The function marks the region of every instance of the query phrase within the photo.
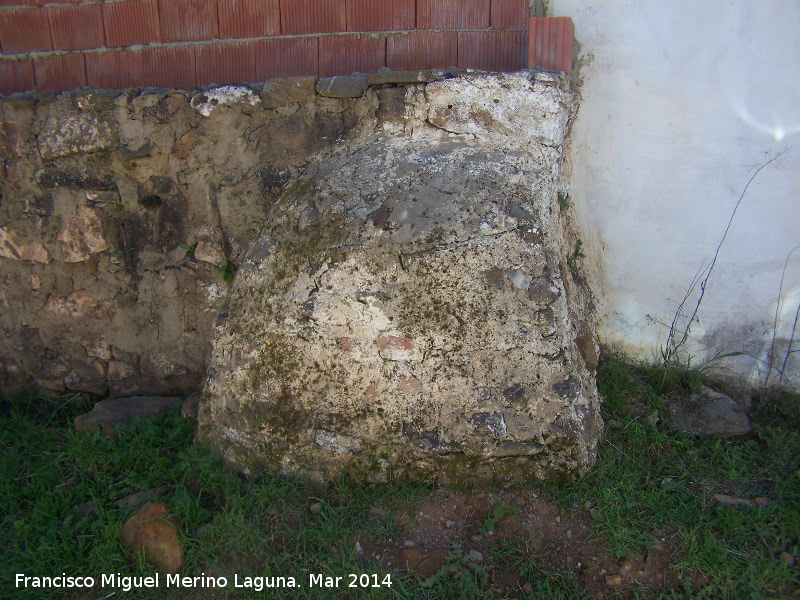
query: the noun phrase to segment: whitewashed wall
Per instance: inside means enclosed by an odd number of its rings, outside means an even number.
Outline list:
[[[572,134],[570,154],[572,210],[584,243],[583,270],[598,292],[601,340],[643,357],[656,356],[666,340],[667,330],[660,322],[670,323],[696,272],[711,261],[742,190],[759,165],[785,151],[753,181],[736,214],[712,275],[687,347],[695,363],[718,353],[742,351],[749,355],[726,360],[730,367],[756,384],[766,375],[782,269],[790,252],[800,241],[800,2],[793,0],[728,1],[686,0],[631,2],[576,0],[552,0],[549,15],[572,17],[581,51],[582,104]],[[789,261],[779,310],[777,366],[782,364],[800,298],[800,248]],[[788,360],[795,388],[800,382],[800,352]],[[697,300],[694,295],[688,304],[689,314]]]

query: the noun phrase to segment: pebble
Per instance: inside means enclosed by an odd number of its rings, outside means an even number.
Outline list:
[[[445,524],[447,528],[451,528],[455,526],[455,521],[449,520],[447,520]]]
[[[522,587],[522,592],[525,594],[529,594],[533,593],[533,586],[529,583],[525,583]]]
[[[357,541],[355,544],[355,550],[356,554],[363,554],[363,550],[360,544],[361,543]]]
[[[566,536],[568,539],[572,539],[573,535],[570,529],[566,532]]]
[[[403,543],[403,546],[407,548],[412,548],[416,546],[416,543],[413,541],[409,539],[405,539]]]
[[[622,581],[621,577],[618,575],[608,575],[610,576],[606,576],[605,580],[607,585],[612,586],[617,586],[621,585]]]
[[[470,551],[468,557],[469,561],[475,563],[482,563],[484,559],[483,554],[474,549]]]
[[[320,502],[319,502],[312,504],[310,507],[310,511],[313,513],[317,513],[321,511],[324,505]]]
[[[555,519],[556,524],[561,522],[561,518],[562,517],[558,516]]]

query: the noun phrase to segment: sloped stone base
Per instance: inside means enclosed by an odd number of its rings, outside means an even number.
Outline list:
[[[267,226],[252,245],[234,283],[227,312],[218,324],[210,368],[199,415],[200,435],[233,464],[247,471],[266,470],[310,474],[330,480],[346,472],[377,483],[397,476],[465,480],[483,476],[523,479],[581,476],[593,465],[602,424],[594,378],[586,363],[596,364],[596,351],[576,342],[583,318],[565,258],[567,250],[556,198],[561,185],[560,148],[570,107],[560,89],[545,90],[547,112],[530,137],[508,125],[521,122],[496,107],[511,94],[488,77],[459,87],[447,81],[440,89],[426,88],[426,100],[439,128],[424,125],[411,134],[371,136],[316,160],[273,206]],[[519,115],[541,109],[542,99],[522,89],[510,105]],[[447,117],[448,93],[457,108]]]

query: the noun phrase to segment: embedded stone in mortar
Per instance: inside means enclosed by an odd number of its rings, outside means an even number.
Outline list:
[[[243,86],[227,85],[205,91],[197,94],[191,99],[190,104],[194,110],[207,117],[219,106],[240,103],[245,103],[251,106],[261,102],[261,98],[251,90]]]
[[[563,234],[551,216],[556,190],[561,188],[560,149],[547,140],[519,139],[485,121],[479,137],[456,137],[429,129],[408,137],[375,136],[312,162],[302,180],[292,183],[273,207],[266,229],[253,243],[232,287],[227,318],[219,322],[199,417],[199,434],[231,463],[249,472],[260,469],[337,477],[345,470],[368,479],[391,472],[413,478],[434,474],[450,480],[489,476],[523,479],[580,476],[592,466],[602,425],[595,382],[574,340],[582,324],[575,321],[562,277],[570,273],[559,264]],[[547,101],[571,110],[560,89]]]
[[[57,158],[76,154],[92,152],[109,147],[113,144],[113,135],[109,124],[93,114],[81,113],[64,116],[60,118],[50,117],[46,120],[42,130],[37,139],[39,149],[42,160],[47,161]]]

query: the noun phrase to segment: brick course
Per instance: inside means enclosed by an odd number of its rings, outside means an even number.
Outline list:
[[[570,18],[529,18],[528,0],[272,0],[0,0],[0,94],[36,88],[70,89],[82,85],[105,88],[152,85],[177,87],[262,81],[274,77],[302,75],[327,76],[355,72],[374,72],[385,66],[395,70],[459,67],[496,71],[512,71],[530,67],[571,72],[573,45],[573,27]]]

